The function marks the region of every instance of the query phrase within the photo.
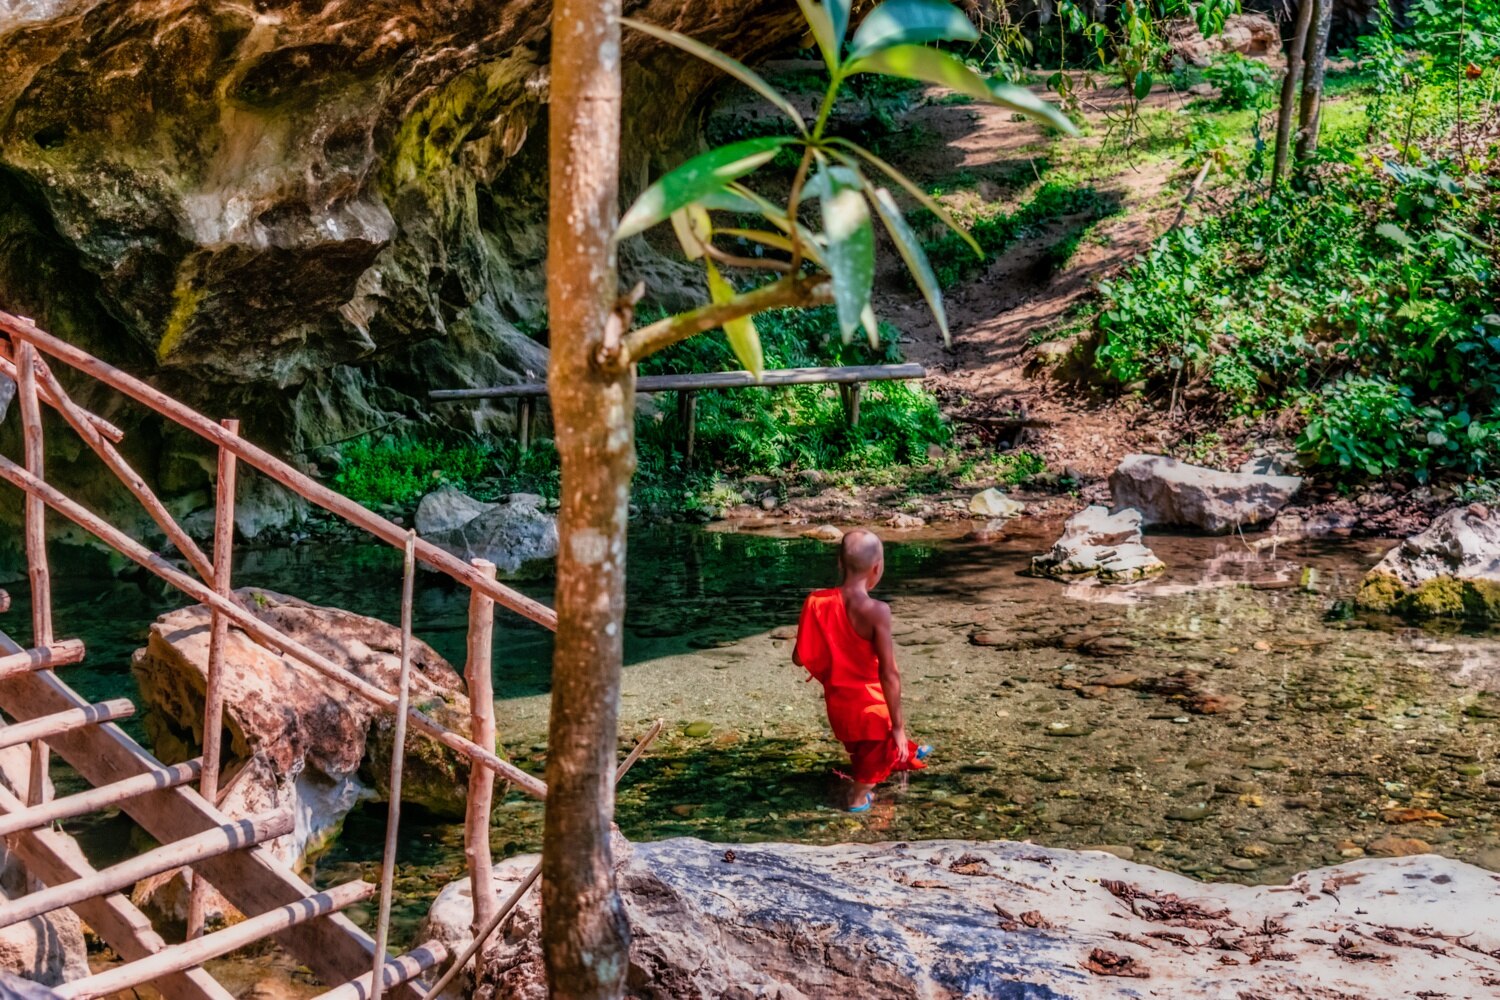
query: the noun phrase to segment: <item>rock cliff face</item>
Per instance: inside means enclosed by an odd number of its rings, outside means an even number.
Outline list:
[[[471,430],[507,427],[510,413],[433,412],[422,397],[430,387],[513,381],[543,374],[546,349],[525,332],[541,327],[550,3],[544,0],[311,2],[300,0],[0,0],[0,308],[19,312],[218,416],[241,416],[247,435],[294,455],[316,458],[320,447],[364,432],[447,420]],[[713,71],[658,43],[627,33],[624,185],[628,193],[692,148]],[[675,27],[747,58],[759,55],[797,34],[796,5],[769,0],[648,1],[630,5],[632,15]],[[146,472],[172,494],[186,493],[207,479],[200,451],[175,434],[149,427],[134,435]],[[625,250],[625,270],[670,300],[678,272],[643,244]]]

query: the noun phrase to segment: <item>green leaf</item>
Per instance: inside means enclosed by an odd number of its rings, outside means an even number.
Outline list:
[[[762,77],[744,64],[717,50],[683,34],[632,18],[621,18],[621,23],[681,49],[712,65],[743,83],[764,97],[794,121],[800,131],[806,132],[805,121],[793,105]]]
[[[923,43],[942,40],[977,41],[980,36],[971,21],[958,9],[944,0],[886,0],[865,17],[851,40],[849,55],[851,59],[897,44]]]
[[[872,72],[932,83],[989,103],[1004,106],[1070,134],[1076,134],[1076,129],[1068,118],[1055,106],[1020,87],[986,80],[957,58],[944,51],[919,45],[897,45],[852,60],[845,70],[845,75]]]
[[[1139,101],[1145,99],[1149,94],[1153,81],[1152,74],[1145,72],[1137,74],[1133,91],[1135,99]]]
[[[616,238],[621,240],[640,233],[668,218],[672,213],[721,189],[729,182],[754,170],[772,159],[779,148],[798,141],[790,136],[773,136],[745,140],[707,151],[689,160],[665,175],[645,190],[622,218]]]
[[[1414,240],[1399,226],[1393,223],[1387,222],[1376,226],[1375,232],[1393,241],[1404,249],[1412,249],[1416,245]]]
[[[826,178],[827,190],[821,197],[822,218],[827,245],[825,251],[827,267],[832,278],[834,297],[841,335],[845,343],[849,343],[853,333],[861,324],[863,312],[869,305],[873,284],[875,265],[874,233],[866,200],[857,174],[846,168],[833,167],[817,175]]]
[[[918,186],[892,165],[857,144],[840,137],[832,137],[827,140],[828,144],[842,147],[851,151],[882,171],[970,246],[977,256],[983,257],[984,253],[977,241],[963,228],[941,204],[921,190]],[[833,153],[849,166],[855,166],[853,158],[844,154]]]
[[[760,383],[764,370],[763,349],[753,320],[748,316],[725,322],[723,326],[728,342],[736,357],[755,382]],[[732,302],[736,295],[735,291],[722,276],[711,260],[706,261],[709,287],[711,300],[717,304]]]
[[[802,13],[831,73],[836,73],[840,60],[840,50],[842,43],[842,32],[836,32],[834,23],[828,8],[814,0],[797,0]]]
[[[941,330],[945,343],[951,347],[951,337],[939,283],[918,237],[908,224],[888,190],[880,188],[871,191],[871,200],[898,252],[907,266]]]

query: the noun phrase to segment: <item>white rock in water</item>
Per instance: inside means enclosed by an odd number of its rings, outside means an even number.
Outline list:
[[[431,492],[423,496],[415,513],[414,526],[421,536],[426,537],[452,531],[465,525],[494,508],[495,504],[479,501],[456,489],[446,488]]]
[[[1223,1000],[1228,997],[1407,996],[1440,984],[1447,996],[1494,996],[1490,983],[1500,976],[1500,903],[1493,873],[1433,855],[1362,860],[1294,876],[1287,887],[1205,883],[1098,852],[1053,850],[1021,843],[944,841],[820,846],[780,844],[727,845],[676,839],[615,848],[618,884],[632,934],[627,992],[689,998],[760,997],[886,1000],[1033,997],[1107,1000],[1146,995],[1185,1000]],[[483,981],[494,994],[513,1000],[542,1000],[546,995],[539,938],[539,898],[533,891],[519,905],[508,933],[484,951]],[[419,936],[457,943],[468,936],[464,883],[448,886]],[[537,859],[509,858],[495,867],[495,890],[506,896]],[[1224,954],[1258,954],[1267,947],[1267,927],[1273,928],[1276,960],[1225,965]],[[1369,960],[1350,959],[1349,948],[1371,955]],[[1462,939],[1463,947],[1425,948]]]
[[[415,528],[424,539],[467,561],[478,558],[494,563],[500,575],[506,577],[544,575],[557,555],[558,537],[556,518],[543,509],[545,502],[538,494],[512,493],[505,502],[490,504],[475,500],[457,490],[445,489],[429,494],[422,499],[415,516]]]
[[[989,518],[997,518],[1014,517],[1024,512],[1025,505],[1012,499],[998,489],[991,487],[972,497],[968,505],[968,510],[973,514]]]
[[[1118,583],[1140,580],[1164,571],[1166,567],[1142,541],[1140,513],[1132,508],[1112,514],[1105,507],[1094,505],[1086,508],[1069,519],[1060,538],[1049,553],[1033,558],[1033,573],[1060,578],[1095,575],[1103,582]]]
[[[828,542],[838,542],[842,540],[844,532],[834,525],[825,524],[815,527],[806,529],[801,532],[802,537]]]
[[[1225,472],[1191,465],[1163,456],[1136,454],[1126,456],[1109,479],[1114,511],[1132,508],[1140,512],[1145,526],[1167,525],[1195,528],[1211,534],[1223,534],[1268,523],[1292,498],[1303,484],[1300,477]]]

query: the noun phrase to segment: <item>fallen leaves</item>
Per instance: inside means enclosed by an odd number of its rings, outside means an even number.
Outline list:
[[[1097,975],[1132,978],[1149,978],[1149,971],[1139,964],[1134,958],[1099,948],[1094,948],[1083,965],[1085,969]]]

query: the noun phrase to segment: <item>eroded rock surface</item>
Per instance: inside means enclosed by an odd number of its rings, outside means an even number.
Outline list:
[[[1359,603],[1375,609],[1424,615],[1500,619],[1500,517],[1481,504],[1450,510],[1432,522],[1428,529],[1407,539],[1385,555],[1363,580],[1359,593]]]
[[[142,0],[12,0],[0,4],[0,305],[139,374],[215,417],[241,416],[246,436],[286,453],[320,460],[360,433],[449,429],[504,434],[517,417],[513,404],[430,406],[427,389],[533,380],[546,374],[546,350],[525,331],[542,324],[550,3],[545,0],[327,3]],[[638,33],[625,32],[624,195],[694,151],[707,92],[725,78],[705,63]],[[796,6],[769,0],[719,0],[690,4],[648,0],[629,11],[751,60],[801,33]],[[127,443],[146,477],[174,497],[209,487],[213,456],[195,440],[110,403],[109,416],[129,422]],[[621,247],[626,287],[639,278],[664,302],[682,304],[689,271],[637,239]],[[77,486],[106,501],[122,493],[87,461],[78,464]],[[78,455],[58,448],[48,478],[64,479]]]
[[[1237,997],[1404,996],[1435,989],[1452,996],[1489,996],[1500,971],[1500,878],[1487,871],[1432,855],[1359,861],[1297,875],[1285,886],[1208,885],[1099,852],[1060,852],[1022,843],[948,841],[820,847],[781,844],[727,845],[680,838],[621,849],[618,876],[633,935],[629,989],[634,996],[665,1000],[859,997],[863,1000],[986,998],[1102,1000],[1131,996],[1210,1000]],[[535,892],[523,902],[506,935],[484,953],[475,997],[521,1000],[546,996],[537,937],[538,903]],[[444,925],[429,932],[461,941],[469,916],[457,882],[434,909]],[[511,858],[496,871],[497,891],[508,893],[536,860]]]
[[[423,538],[465,560],[484,559],[495,564],[502,577],[544,575],[559,551],[556,517],[542,509],[543,498],[533,494],[512,494],[500,503],[483,503],[456,490],[446,489],[424,496],[415,514],[415,527]]]
[[[1133,508],[1141,513],[1144,526],[1188,526],[1214,535],[1253,528],[1271,521],[1302,487],[1300,477],[1221,471],[1188,464],[1163,456],[1136,454],[1126,456],[1109,478],[1114,512]]]
[[[1183,19],[1172,22],[1167,29],[1168,44],[1173,54],[1187,62],[1201,66],[1207,66],[1214,55],[1227,52],[1250,56],[1267,57],[1279,55],[1281,47],[1280,32],[1272,18],[1260,12],[1246,12],[1228,15],[1222,31],[1211,38],[1205,38],[1191,19]]]
[[[239,630],[231,627],[225,654],[224,683],[227,775],[222,784],[222,809],[238,817],[280,806],[294,810],[296,830],[269,845],[280,859],[296,868],[337,834],[346,815],[360,800],[386,795],[392,742],[392,717],[341,685],[294,660],[258,646]],[[167,763],[187,759],[200,753],[211,617],[204,605],[169,612],[152,625],[148,642],[131,661],[156,754]],[[400,629],[378,620],[260,590],[247,589],[237,592],[262,619],[378,687],[394,693],[399,669]],[[468,762],[421,734],[410,730],[401,797],[443,816],[461,817],[467,785]],[[444,726],[467,733],[469,710],[461,676],[429,646],[417,641],[413,659],[411,703]],[[142,896],[164,911],[177,913],[185,898],[179,877],[153,881]]]
[[[1144,579],[1164,571],[1166,567],[1142,541],[1142,515],[1132,508],[1112,514],[1103,506],[1094,505],[1086,508],[1068,520],[1062,536],[1048,553],[1034,558],[1032,567],[1035,574],[1066,579],[1094,576],[1107,583],[1122,583]]]
[[[23,1000],[52,995],[41,987],[58,985],[88,975],[87,951],[81,920],[69,909],[63,908],[0,928],[0,998]],[[30,748],[19,746],[0,750],[0,784],[21,801],[26,801],[30,762]],[[0,844],[0,898],[13,899],[32,891],[25,864],[7,845]],[[47,782],[48,794],[52,795],[51,784]]]

